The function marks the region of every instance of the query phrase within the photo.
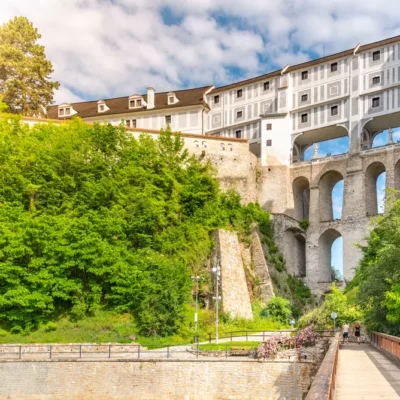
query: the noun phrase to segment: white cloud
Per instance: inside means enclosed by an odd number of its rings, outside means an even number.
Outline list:
[[[14,16],[21,15],[27,16],[39,30],[48,55],[55,69],[54,78],[61,82],[61,88],[56,96],[56,101],[74,101],[83,98],[103,98],[142,92],[148,86],[153,86],[159,91],[199,85],[227,83],[239,79],[238,73],[232,74],[231,68],[236,66],[245,77],[261,74],[281,66],[303,62],[313,55],[338,51],[353,47],[359,42],[365,43],[400,33],[400,8],[395,1],[355,0],[351,2],[351,11],[348,0],[285,0],[250,2],[246,0],[118,0],[74,0],[64,1],[42,0],[0,0],[0,23],[6,22]],[[170,6],[170,13],[179,18],[179,23],[170,25],[163,23],[162,11]]]

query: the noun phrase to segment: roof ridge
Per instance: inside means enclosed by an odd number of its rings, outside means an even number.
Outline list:
[[[99,101],[105,101],[122,99],[126,98],[127,100],[131,95],[124,95],[126,96],[121,96],[109,98],[100,98],[93,100],[88,100],[80,102],[64,103],[55,104],[48,106],[51,107],[56,107],[60,105],[61,104],[68,104],[75,105],[79,104],[96,103]],[[167,94],[171,92],[177,93],[178,92],[198,90],[211,88],[214,85],[206,85],[208,86],[194,87],[196,88],[183,89],[173,90],[162,92],[155,92],[156,96],[157,95]],[[136,93],[141,96],[147,96],[147,93],[143,94]]]

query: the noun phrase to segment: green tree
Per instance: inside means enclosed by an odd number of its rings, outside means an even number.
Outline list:
[[[335,283],[332,283],[331,290],[326,296],[324,301],[321,306],[315,308],[310,312],[306,314],[300,319],[299,324],[302,328],[312,324],[316,325],[319,329],[332,328],[334,324],[330,314],[333,312],[337,313],[336,325],[340,326],[345,322],[352,323],[361,318],[361,312],[354,306],[348,306],[347,297],[341,290],[337,288]]]
[[[50,75],[53,71],[51,62],[46,58],[44,46],[37,43],[41,36],[28,19],[24,17],[16,17],[0,27],[0,99],[7,104],[8,108],[11,113],[18,113],[30,116],[41,115],[47,107],[53,100],[53,91],[59,87],[59,84],[50,80]]]
[[[77,320],[103,307],[132,313],[142,333],[148,335],[170,335],[177,331],[184,318],[184,313],[191,301],[192,284],[190,278],[192,271],[205,268],[213,247],[211,233],[218,228],[235,229],[245,233],[253,222],[258,222],[265,233],[270,231],[269,215],[256,203],[243,207],[236,192],[222,193],[210,163],[203,164],[184,150],[183,139],[167,130],[156,140],[145,134],[136,139],[121,126],[103,125],[86,125],[77,118],[66,124],[38,124],[30,127],[15,116],[0,119],[0,277],[0,322],[17,331],[28,331],[61,315]]]
[[[374,226],[367,238],[367,245],[361,247],[363,256],[356,272],[355,281],[359,283],[358,299],[364,311],[366,321],[371,329],[377,330],[396,335],[400,334],[400,326],[396,317],[400,314],[400,304],[398,300],[398,289],[400,282],[400,203],[395,192],[387,191],[386,198],[385,214],[375,220]]]

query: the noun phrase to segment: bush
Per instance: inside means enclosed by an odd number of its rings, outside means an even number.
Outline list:
[[[287,300],[281,297],[275,297],[268,301],[268,303],[266,309],[270,315],[276,319],[278,321],[282,323],[287,323],[292,313],[291,309],[290,308],[290,302]]]
[[[49,332],[57,330],[58,326],[57,323],[51,321],[49,322],[43,326],[43,329],[45,332]]]
[[[299,222],[299,226],[305,231],[308,229],[309,225],[309,221],[308,219],[304,219]]]

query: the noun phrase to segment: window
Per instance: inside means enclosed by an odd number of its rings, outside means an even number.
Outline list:
[[[271,123],[267,123],[266,128],[268,130],[272,130],[272,124]]]
[[[244,90],[240,89],[238,90],[237,91],[237,98],[241,98],[243,95],[243,91]]]
[[[136,105],[137,107],[141,107],[142,105],[142,101],[140,100],[136,100]]]
[[[104,111],[104,105],[102,104],[100,105],[99,106],[99,110],[100,112]]]
[[[137,127],[136,120],[135,118],[133,121],[132,119],[132,127],[135,128]]]
[[[221,96],[217,95],[215,96],[214,97],[214,104],[219,104],[220,98],[220,97]]]
[[[126,127],[131,127],[131,122],[132,121],[128,120],[126,122]]]
[[[381,53],[379,49],[378,51],[374,51],[372,55],[373,61],[379,61],[380,59],[380,53]]]
[[[129,106],[130,108],[134,108],[135,106],[135,100],[130,100],[129,102]]]
[[[380,98],[378,97],[376,97],[372,99],[372,107],[375,108],[380,106]]]
[[[334,63],[332,63],[330,67],[331,71],[331,73],[339,71],[338,70],[338,63],[336,62]]]
[[[301,115],[301,123],[307,123],[308,121],[308,115],[309,114],[305,113]]]
[[[331,109],[331,116],[335,116],[338,115],[338,106],[336,105],[334,106],[332,106]]]
[[[71,108],[70,110],[70,108],[66,108],[65,111],[65,115],[70,115]]]
[[[375,76],[377,77],[373,77],[372,82],[372,84],[379,84],[380,82],[380,76]]]
[[[304,102],[308,100],[308,94],[303,94],[301,97],[301,102]]]
[[[174,97],[170,96],[172,97],[169,97],[168,102],[169,104],[173,104],[174,102]]]
[[[236,130],[235,134],[236,138],[241,138],[242,131],[240,130]]]
[[[270,88],[270,82],[268,81],[266,82],[264,82],[264,90],[269,90]]]
[[[171,117],[172,116],[168,115],[166,116],[165,117],[165,123],[170,125],[171,123]]]
[[[301,79],[303,80],[307,80],[308,78],[308,71],[303,71],[301,74]]]
[[[267,139],[266,144],[268,147],[272,146],[272,140],[268,140]]]
[[[60,109],[59,111],[59,115],[62,116],[64,116],[64,109]]]
[[[242,111],[238,111],[237,114],[237,118],[242,118],[243,114],[243,112]]]

